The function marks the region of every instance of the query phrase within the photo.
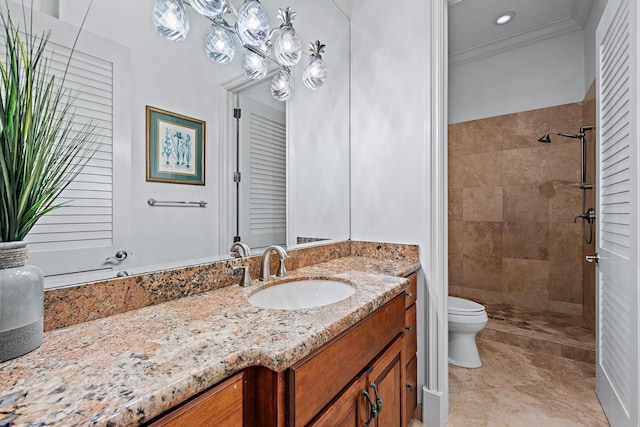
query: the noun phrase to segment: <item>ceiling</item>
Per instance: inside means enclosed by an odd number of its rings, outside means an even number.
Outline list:
[[[581,29],[584,25],[594,0],[449,0],[449,62],[451,66],[468,62],[534,42]],[[494,25],[494,20],[500,14],[511,10],[516,14],[513,20],[504,25]]]

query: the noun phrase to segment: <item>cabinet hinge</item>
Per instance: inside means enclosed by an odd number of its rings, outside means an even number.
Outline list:
[[[234,108],[233,113],[234,118],[239,119],[241,118],[241,109],[237,108]]]
[[[241,173],[239,172],[234,172],[233,182],[234,181],[236,183],[240,183],[241,181]]]

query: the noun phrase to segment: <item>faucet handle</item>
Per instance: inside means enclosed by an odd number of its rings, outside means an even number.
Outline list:
[[[249,270],[250,266],[248,265],[244,265],[236,268],[233,270],[242,270],[242,276],[240,281],[239,286],[244,287],[250,286],[252,283]]]

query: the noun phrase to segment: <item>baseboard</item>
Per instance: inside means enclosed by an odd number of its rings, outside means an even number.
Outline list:
[[[446,400],[441,392],[434,392],[423,386],[423,423],[425,427],[445,427],[448,420],[448,410]]]

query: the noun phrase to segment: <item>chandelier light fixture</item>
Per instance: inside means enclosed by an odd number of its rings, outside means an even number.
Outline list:
[[[212,22],[204,40],[205,51],[211,60],[220,64],[228,64],[233,60],[238,42],[243,51],[242,66],[245,75],[253,79],[263,79],[267,74],[270,61],[280,68],[271,81],[271,94],[276,100],[285,101],[291,97],[294,86],[290,67],[297,65],[302,56],[301,41],[292,24],[296,14],[289,8],[279,9],[278,16],[283,22],[279,27],[271,29],[267,13],[259,0],[244,0],[238,12],[229,0],[156,0],[153,11],[153,23],[158,33],[169,40],[178,42],[185,39],[189,31],[189,18],[185,6],[186,4]],[[319,90],[327,80],[327,69],[322,57],[325,45],[317,41],[310,44],[309,60],[303,71],[302,81],[308,89]],[[235,17],[235,23],[231,26],[224,17],[230,11]]]

